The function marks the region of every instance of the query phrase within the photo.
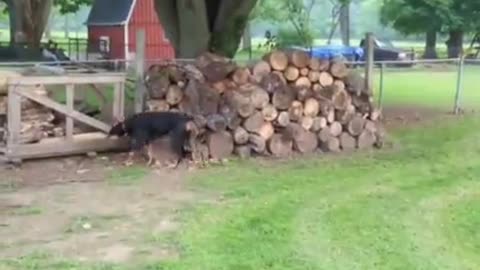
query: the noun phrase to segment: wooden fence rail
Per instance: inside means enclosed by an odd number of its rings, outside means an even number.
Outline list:
[[[75,86],[81,84],[109,84],[114,86],[112,115],[114,119],[122,119],[124,115],[125,85],[126,75],[117,73],[105,73],[100,74],[53,76],[39,76],[11,78],[8,81],[7,141],[3,151],[8,161],[20,161],[24,159],[42,158],[86,153],[94,151],[98,152],[124,149],[126,145],[125,140],[106,137],[111,125],[98,120],[74,109]],[[26,98],[64,115],[66,119],[65,128],[65,137],[44,139],[37,143],[29,144],[23,144],[19,142],[21,126],[21,98]],[[66,103],[62,104],[50,98],[36,94],[31,88],[21,86],[35,86],[37,85],[65,85],[66,97]],[[74,120],[94,128],[99,131],[73,135]]]

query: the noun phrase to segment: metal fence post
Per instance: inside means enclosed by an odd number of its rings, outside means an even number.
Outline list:
[[[455,100],[453,114],[458,114],[460,110],[460,102],[463,89],[464,66],[464,56],[460,54],[460,58],[458,60],[458,66],[457,83],[456,87]]]
[[[144,81],[145,62],[146,40],[146,36],[145,29],[139,29],[136,33],[136,68],[135,66],[136,74],[136,80],[135,103],[135,113],[139,113],[144,111],[145,101],[145,97],[146,91]]]
[[[384,83],[384,72],[385,64],[383,63],[381,63],[380,68],[380,73],[379,90],[378,103],[377,107],[381,109],[383,106],[383,101]]]
[[[365,75],[365,89],[368,91],[372,91],[373,87],[372,88],[373,83],[373,79],[374,59],[374,38],[373,33],[367,33],[365,38],[366,42],[366,54]]]

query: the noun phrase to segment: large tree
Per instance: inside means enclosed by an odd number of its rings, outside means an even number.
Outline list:
[[[61,13],[63,14],[77,11],[83,5],[91,4],[93,0],[1,0],[7,4],[7,10],[9,14],[10,22],[10,30],[11,36],[10,38],[12,43],[25,43],[34,48],[38,48],[47,25],[50,14],[54,5],[59,7]]]
[[[404,34],[416,34],[425,33],[426,38],[424,58],[430,59],[433,58],[437,58],[436,46],[437,38],[437,33],[441,30],[444,23],[448,18],[450,14],[449,13],[450,0],[383,0],[381,11],[381,22],[386,25],[390,25],[395,29]]]
[[[205,51],[209,51],[229,57],[233,57],[237,50],[249,18],[249,15],[258,1],[256,0],[155,0],[155,7],[159,18],[165,30],[166,35],[174,47],[177,57],[182,58],[191,58],[196,56]]]

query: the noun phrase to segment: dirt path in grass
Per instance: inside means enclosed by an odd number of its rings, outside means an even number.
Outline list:
[[[0,254],[0,258],[16,258],[38,252],[50,254],[72,260],[123,262],[152,258],[157,259],[177,257],[177,250],[168,242],[169,235],[177,229],[177,212],[184,208],[187,203],[201,199],[199,195],[187,190],[185,186],[186,170],[166,171],[157,171],[140,167],[126,168],[118,164],[123,160],[124,156],[117,156],[91,158],[80,157],[27,162],[19,169],[0,168]]]

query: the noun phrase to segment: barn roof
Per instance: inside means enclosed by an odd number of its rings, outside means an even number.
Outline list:
[[[95,0],[92,6],[90,13],[86,22],[86,24],[91,26],[100,25],[106,26],[117,25],[122,25],[126,23],[131,10],[132,10],[135,2],[135,0]]]

